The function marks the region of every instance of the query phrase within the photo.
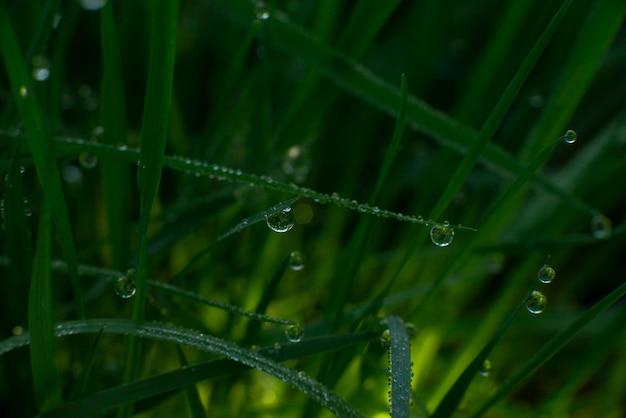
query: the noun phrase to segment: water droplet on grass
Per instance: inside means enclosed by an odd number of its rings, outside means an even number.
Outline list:
[[[553,268],[546,264],[545,264],[539,269],[538,274],[538,279],[541,283],[548,284],[552,282],[554,280],[555,276],[555,271]]]
[[[490,374],[492,367],[490,360],[486,359],[482,364],[479,370],[479,372],[482,376],[486,377]]]
[[[40,81],[44,81],[48,79],[50,75],[50,63],[48,59],[44,56],[40,55],[37,55],[32,58],[31,64],[32,62],[32,75],[35,80]]]
[[[294,251],[290,253],[289,258],[288,265],[291,270],[295,271],[299,271],[305,268],[305,260],[304,256],[301,252],[297,251]]]
[[[92,169],[96,167],[98,163],[98,157],[86,151],[84,151],[79,154],[78,159],[79,162],[82,167],[86,169]]]
[[[568,130],[565,132],[564,141],[564,142],[568,144],[572,144],[576,142],[577,138],[577,135],[575,131],[573,130]]]
[[[265,20],[269,19],[270,15],[268,7],[264,4],[261,3],[257,6],[256,11],[256,15],[257,19],[261,20]]]
[[[115,291],[117,295],[124,299],[131,298],[136,292],[136,287],[134,282],[131,277],[127,274],[128,275],[123,275],[118,278],[115,285]]]
[[[304,335],[304,329],[302,325],[295,323],[297,324],[291,324],[287,326],[285,330],[285,334],[288,340],[293,343],[300,342]]]
[[[612,232],[612,225],[610,219],[605,216],[601,214],[597,214],[592,217],[590,224],[590,228],[593,236],[598,239],[606,239],[610,237]]]
[[[295,223],[295,218],[291,207],[287,207],[273,214],[266,217],[266,222],[269,228],[275,232],[284,233],[292,229]]]
[[[526,307],[529,312],[535,314],[540,314],[546,309],[547,299],[544,294],[538,291],[533,290],[528,297],[526,301]]]
[[[106,3],[106,0],[80,0],[81,5],[85,10],[94,11],[101,9]]]
[[[23,85],[23,86],[20,87],[20,96],[24,98],[28,97],[28,91],[27,87]]]
[[[443,225],[434,225],[430,231],[430,235],[432,242],[436,245],[440,247],[444,247],[449,245],[453,240],[454,236],[454,232],[453,228],[449,227],[447,223]]]
[[[381,333],[380,340],[381,344],[384,349],[388,349],[390,346],[390,339],[391,339],[390,335],[390,331],[387,329]]]

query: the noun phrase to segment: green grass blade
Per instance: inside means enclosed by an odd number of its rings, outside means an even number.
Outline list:
[[[103,138],[104,142],[114,145],[126,144],[127,140],[126,104],[118,35],[113,14],[113,2],[107,2],[101,12],[101,36],[103,63],[101,119],[104,130]],[[127,162],[109,159],[103,159],[101,163],[102,175],[102,191],[110,234],[110,248],[113,268],[123,269],[127,266],[129,255],[129,241],[128,232],[130,228],[129,216],[130,188],[130,172]]]
[[[200,399],[200,395],[196,386],[190,386],[186,388],[186,393],[187,403],[190,414],[192,418],[201,418],[206,417],[207,413],[204,409]],[[177,353],[183,367],[185,369],[188,365],[187,360],[180,346],[181,345],[176,345]]]
[[[527,56],[519,69],[507,87],[493,110],[455,172],[431,213],[431,218],[437,219],[441,216],[457,194],[471,171],[477,163],[508,111],[524,83],[570,6],[572,0],[566,0],[541,35]]]
[[[69,266],[70,279],[74,293],[77,314],[81,318],[85,316],[85,312],[82,291],[78,278],[77,267],[77,261],[71,227],[62,189],[60,177],[54,158],[51,137],[43,111],[35,95],[33,84],[29,76],[20,51],[18,41],[4,3],[0,3],[0,49],[11,84],[11,91],[23,120],[24,126],[39,179],[42,185],[45,198],[49,205],[52,217],[59,235],[62,249]]]
[[[596,74],[610,44],[619,30],[626,15],[626,2],[610,0],[595,2],[591,7],[586,21],[577,33],[578,37],[573,46],[568,49],[570,55],[560,72],[560,76],[554,89],[551,97],[534,126],[529,132],[522,151],[522,158],[528,158],[550,138],[555,137],[565,126],[575,111]]]
[[[410,345],[405,324],[398,316],[386,316],[384,319],[388,327],[390,340],[389,351],[389,367],[391,371],[390,380],[391,387],[390,404],[391,418],[408,418],[410,414],[411,394],[411,377],[412,373],[411,368],[412,364],[410,354]]]
[[[71,321],[59,324],[56,328],[57,336],[99,332],[103,328],[105,333],[130,334],[156,340],[168,341],[185,345],[221,355],[231,360],[267,373],[293,386],[338,416],[343,417],[361,417],[362,415],[336,394],[310,377],[299,373],[280,364],[271,358],[276,351],[275,347],[266,353],[247,349],[221,339],[192,330],[180,328],[163,324],[142,322],[120,319],[89,319],[91,320]],[[6,340],[0,344],[0,354],[4,353],[7,348],[15,347],[15,336],[11,344],[7,344]],[[74,416],[62,409],[43,416]],[[22,343],[28,343],[28,335],[18,339]],[[350,336],[349,340],[350,344],[357,339]],[[367,333],[368,338],[372,337],[371,333]],[[298,346],[311,344],[295,344]]]
[[[494,405],[511,392],[526,378],[536,371],[554,356],[579,333],[582,328],[598,316],[626,294],[626,283],[624,283],[591,307],[591,308],[569,326],[554,337],[534,354],[522,367],[517,373],[513,376],[472,415],[472,417],[480,417]]]
[[[153,205],[159,187],[163,165],[172,94],[172,90],[176,45],[176,30],[179,4],[177,0],[150,3],[150,52],[147,87],[142,124],[140,160],[138,164],[137,178],[140,194],[139,240],[137,254],[136,283],[137,289],[132,310],[132,317],[136,320],[143,318],[146,295],[146,289],[148,273],[147,234]],[[138,374],[141,363],[140,342],[132,335],[128,340],[124,376],[124,380],[128,382],[134,379]],[[118,416],[131,416],[132,404],[120,410]]]
[[[62,404],[60,378],[56,362],[56,344],[54,330],[54,311],[52,299],[51,255],[52,235],[52,224],[46,203],[44,205],[40,220],[28,304],[28,319],[30,334],[32,339],[30,348],[32,375],[35,395],[39,412],[45,412]]]

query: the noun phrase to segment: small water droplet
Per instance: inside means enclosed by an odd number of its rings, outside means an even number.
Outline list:
[[[310,169],[310,156],[307,147],[300,145],[294,145],[288,149],[283,159],[282,165],[283,171],[293,179],[297,183],[301,183],[305,181]]]
[[[28,90],[26,86],[22,85],[20,88],[20,96],[24,98],[28,97]]]
[[[275,232],[284,233],[292,229],[295,223],[295,218],[291,207],[287,207],[273,214],[266,217],[266,222],[269,228]]]
[[[297,251],[294,251],[290,253],[289,258],[288,265],[291,270],[295,271],[299,271],[305,268],[305,260],[304,256],[301,252]]]
[[[479,372],[482,376],[486,377],[490,374],[492,367],[490,360],[486,359],[482,364],[479,370]]]
[[[98,163],[98,157],[92,154],[87,151],[84,151],[79,154],[78,159],[79,162],[82,167],[86,169],[92,169],[96,167]]]
[[[573,130],[568,130],[565,132],[564,141],[564,142],[568,144],[572,144],[576,142],[577,138],[577,133]]]
[[[44,81],[48,79],[50,75],[50,61],[44,56],[40,55],[36,55],[31,59],[32,67],[32,75],[35,80],[40,81]]]
[[[390,335],[390,331],[387,329],[381,333],[380,340],[380,342],[382,346],[384,349],[388,349],[390,346],[391,339]]]
[[[261,20],[265,20],[269,19],[270,16],[269,9],[265,4],[261,3],[257,6],[256,11],[256,15],[257,19]]]
[[[552,282],[554,280],[555,276],[555,271],[553,268],[546,264],[545,264],[539,269],[538,274],[538,279],[541,283],[548,284]]]
[[[121,275],[117,280],[115,286],[115,291],[118,296],[125,299],[130,298],[134,295],[136,291],[136,287],[134,282],[130,276],[126,275]]]
[[[106,4],[106,0],[80,0],[81,6],[86,10],[91,11],[95,11],[100,9]]]
[[[288,340],[291,342],[295,343],[300,342],[304,335],[304,329],[301,324],[295,323],[297,324],[291,324],[287,326],[285,330],[285,334]]]
[[[19,326],[15,326],[12,331],[13,335],[16,336],[20,335],[24,332],[24,328],[23,327],[18,325]]]
[[[593,236],[598,239],[606,239],[610,237],[612,232],[612,225],[610,219],[605,216],[601,214],[597,214],[592,217],[590,224],[590,228]]]
[[[528,297],[526,301],[526,307],[529,312],[535,314],[540,314],[546,309],[547,299],[544,294],[538,291],[533,290]]]
[[[434,225],[430,231],[430,235],[432,242],[436,245],[440,247],[444,247],[449,245],[453,241],[454,235],[454,229],[448,226],[442,225]]]

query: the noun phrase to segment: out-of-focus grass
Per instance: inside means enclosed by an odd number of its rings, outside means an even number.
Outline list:
[[[550,22],[565,1],[453,2],[310,2],[227,0],[176,2],[115,2],[88,11],[87,2],[36,1],[0,3],[2,62],[0,73],[0,169],[2,173],[0,352],[0,404],[12,416],[30,416],[48,410],[60,417],[102,412],[148,416],[201,416],[206,410],[217,416],[353,416],[425,416],[521,416],[622,416],[626,411],[623,375],[626,358],[616,334],[625,311],[619,261],[624,247],[624,194],[618,180],[626,175],[625,147],[625,2],[614,0],[572,2],[559,21]],[[543,313],[534,316],[523,309],[512,315],[531,289],[543,291],[549,301]],[[449,246],[434,246],[428,230],[449,220],[455,234]],[[548,255],[557,277],[550,285],[536,283],[537,272]],[[294,227],[278,234],[264,224],[274,211]],[[136,267],[135,283],[122,281],[127,299],[116,296],[115,285]],[[578,132],[575,144],[554,146],[568,128]],[[487,355],[492,367],[487,378],[476,372]],[[411,403],[407,403],[407,378],[411,375]]]

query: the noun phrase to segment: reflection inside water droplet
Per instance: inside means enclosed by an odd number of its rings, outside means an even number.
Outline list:
[[[290,269],[294,271],[299,271],[305,268],[305,260],[304,256],[301,252],[297,251],[294,251],[290,253],[288,264]]]
[[[432,242],[436,245],[440,247],[444,247],[449,245],[453,240],[454,236],[454,232],[453,228],[449,227],[447,222],[443,225],[434,225],[430,231],[430,235]]]
[[[612,224],[609,218],[601,214],[597,214],[592,217],[590,224],[590,228],[593,236],[598,239],[606,239],[610,237],[612,232]]]
[[[526,301],[526,307],[529,312],[535,314],[540,314],[546,309],[547,299],[544,294],[538,291],[533,290],[528,297]]]
[[[127,275],[121,275],[117,280],[115,286],[115,290],[116,294],[122,298],[131,298],[136,292],[136,287],[134,281]]]
[[[486,377],[489,376],[490,372],[492,368],[492,364],[491,364],[490,360],[486,359],[482,364],[479,370],[479,372],[482,376]]]
[[[301,324],[295,323],[297,324],[291,324],[287,326],[285,330],[285,334],[287,338],[290,342],[300,342],[304,335],[304,329]]]
[[[538,274],[538,279],[541,283],[548,284],[552,282],[554,280],[555,276],[555,271],[553,268],[546,264],[545,264],[539,269]]]
[[[273,214],[266,217],[266,222],[269,228],[275,232],[284,233],[292,229],[295,223],[295,218],[291,207],[287,207]]]
[[[575,131],[571,130],[567,130],[564,137],[564,142],[566,142],[568,144],[572,144],[576,142],[577,138],[577,134]]]

